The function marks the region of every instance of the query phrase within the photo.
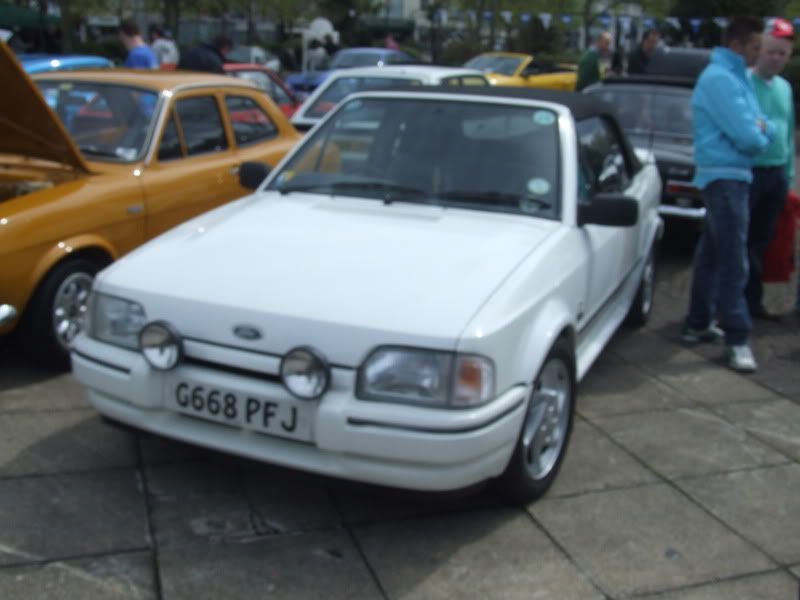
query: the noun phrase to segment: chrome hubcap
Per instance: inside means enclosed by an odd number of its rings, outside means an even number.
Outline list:
[[[539,480],[548,476],[555,466],[563,449],[566,437],[571,407],[571,383],[567,366],[561,359],[551,358],[544,366],[534,385],[523,433],[522,442],[527,469],[532,479]]]
[[[87,303],[92,284],[93,277],[86,273],[74,273],[63,280],[56,292],[53,307],[53,324],[55,336],[59,343],[67,351],[73,339],[84,327],[84,320],[87,310]]]

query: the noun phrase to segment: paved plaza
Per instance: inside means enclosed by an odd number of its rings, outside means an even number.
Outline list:
[[[3,600],[88,599],[393,599],[535,599],[572,600],[646,598],[666,600],[798,600],[800,568],[800,321],[790,314],[779,323],[757,321],[753,348],[762,368],[753,376],[738,375],[724,367],[722,346],[687,348],[678,343],[679,324],[686,308],[691,261],[688,244],[668,239],[660,258],[657,303],[651,324],[641,331],[621,330],[581,385],[575,429],[564,467],[548,496],[526,508],[509,505],[488,488],[468,494],[433,495],[410,493],[302,474],[151,437],[134,435],[102,424],[71,375],[40,371],[23,363],[12,343],[0,349],[0,596]],[[772,303],[785,302],[788,286],[770,290]]]

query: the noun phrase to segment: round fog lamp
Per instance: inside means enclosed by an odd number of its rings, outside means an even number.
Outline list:
[[[280,366],[280,372],[282,381],[287,390],[293,395],[302,399],[315,399],[321,397],[327,390],[330,383],[330,370],[326,359],[317,351],[308,347],[300,347],[292,350],[285,355]]]
[[[141,331],[139,337],[139,347],[147,362],[153,367],[160,370],[170,370],[178,363],[182,355],[182,347],[180,338],[169,325],[163,322],[153,322],[146,325]]]

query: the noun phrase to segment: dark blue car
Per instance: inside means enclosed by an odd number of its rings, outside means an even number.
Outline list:
[[[403,51],[384,48],[365,47],[363,48],[349,48],[338,51],[330,61],[326,70],[308,71],[288,75],[285,80],[288,86],[297,94],[303,96],[307,95],[326,79],[332,70],[356,67],[391,65],[416,64],[421,63],[418,59]]]

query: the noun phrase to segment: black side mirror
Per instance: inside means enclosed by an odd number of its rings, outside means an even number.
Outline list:
[[[271,169],[266,163],[254,161],[242,163],[239,169],[239,183],[243,188],[256,190],[268,175]]]
[[[638,221],[639,204],[636,200],[618,193],[600,193],[593,196],[589,204],[579,204],[577,214],[579,226],[590,224],[619,227],[627,227],[635,225]]]

